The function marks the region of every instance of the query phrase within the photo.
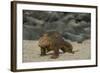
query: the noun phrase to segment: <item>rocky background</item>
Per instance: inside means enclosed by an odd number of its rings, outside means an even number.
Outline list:
[[[51,31],[57,31],[62,34],[62,36],[66,39],[73,41],[75,41],[79,43],[82,43],[84,40],[89,39],[90,39],[90,36],[91,32],[90,34],[91,24],[91,14],[89,13],[83,13],[67,12],[63,12],[47,11],[39,11],[27,10],[23,10],[23,40],[37,40],[44,32]]]

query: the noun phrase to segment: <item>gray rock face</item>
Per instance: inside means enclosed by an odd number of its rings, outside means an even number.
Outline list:
[[[67,12],[63,12],[47,11],[37,11],[27,10],[23,10],[23,40],[35,40],[39,39],[41,35],[45,32],[50,31],[56,31],[60,33],[61,33],[64,38],[69,40],[78,42],[82,42],[86,39],[90,39],[91,22],[91,14],[89,13],[81,13]]]

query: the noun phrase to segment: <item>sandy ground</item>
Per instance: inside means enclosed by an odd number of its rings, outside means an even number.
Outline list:
[[[60,51],[60,54],[59,58],[55,59],[51,59],[51,57],[50,59],[52,51],[47,54],[49,55],[44,56],[40,56],[40,47],[38,45],[38,41],[28,40],[23,40],[23,62],[39,62],[43,61],[41,62],[46,61],[52,61],[67,60],[81,60],[90,59],[91,57],[90,41],[91,40],[86,40],[81,44],[79,44],[75,42],[70,42],[73,46],[73,50],[78,52],[73,53],[75,54],[68,53],[67,52],[65,53],[61,53],[63,51]]]

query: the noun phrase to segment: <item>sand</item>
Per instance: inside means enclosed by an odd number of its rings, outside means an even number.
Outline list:
[[[38,45],[38,41],[30,40],[23,40],[23,51],[22,49],[23,53],[22,55],[23,55],[22,59],[23,57],[23,62],[36,62],[51,61],[56,61],[71,60],[84,60],[92,58],[91,57],[91,51],[90,44],[90,40],[86,40],[82,42],[84,43],[80,43],[68,41],[72,44],[73,47],[73,50],[76,51],[74,54],[69,53],[65,52],[67,53],[62,53],[61,49],[60,51],[60,55],[59,58],[55,59],[52,59],[50,58],[53,51],[49,52],[46,56],[40,56],[40,47]]]

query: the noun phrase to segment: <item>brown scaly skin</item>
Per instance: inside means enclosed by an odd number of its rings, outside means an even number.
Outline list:
[[[40,36],[39,42],[39,46],[41,49],[41,56],[45,56],[47,52],[51,51],[52,49],[53,51],[53,56],[52,54],[51,58],[55,59],[59,57],[59,49],[61,49],[64,53],[67,52],[74,54],[74,51],[72,51],[73,48],[71,44],[63,39],[63,37],[57,32],[54,31],[50,32],[46,32],[41,38]]]

